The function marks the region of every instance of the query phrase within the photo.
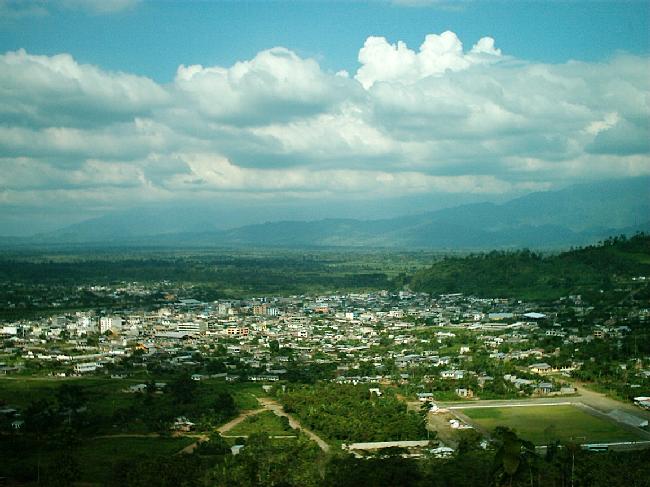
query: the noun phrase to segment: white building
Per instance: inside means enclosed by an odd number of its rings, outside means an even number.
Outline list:
[[[204,333],[207,329],[207,324],[204,322],[185,322],[183,323],[178,323],[176,327],[178,332],[193,333]]]
[[[86,363],[78,363],[74,365],[74,370],[76,374],[90,373],[96,371],[99,366],[101,365],[96,362],[88,362]]]
[[[17,326],[3,326],[1,330],[1,334],[4,335],[16,336],[18,332],[18,330]]]
[[[118,316],[107,316],[100,318],[100,333],[105,333],[110,330],[115,333],[120,332],[122,328],[122,318]]]

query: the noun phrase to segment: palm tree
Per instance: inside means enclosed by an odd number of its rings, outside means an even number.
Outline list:
[[[533,444],[529,441],[519,438],[515,432],[505,427],[497,427],[493,434],[499,445],[495,456],[494,479],[496,485],[505,485],[512,486],[516,474],[528,470],[531,487],[533,487],[534,483],[533,469],[538,458]]]

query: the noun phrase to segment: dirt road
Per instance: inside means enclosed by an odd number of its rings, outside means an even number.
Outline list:
[[[262,398],[258,397],[257,400],[267,410],[271,411],[278,416],[288,418],[291,428],[299,430],[306,434],[311,439],[316,442],[323,452],[327,452],[330,450],[330,446],[316,434],[302,426],[299,421],[292,416],[283,411],[282,405],[269,398]]]
[[[268,410],[281,417],[287,417],[291,428],[302,431],[306,435],[312,440],[315,441],[322,451],[327,452],[330,450],[330,446],[316,434],[302,426],[299,421],[292,416],[284,412],[282,405],[269,398],[256,398],[263,408],[245,411],[237,417],[216,429],[218,433],[223,434],[229,431],[248,418],[255,415]],[[182,449],[179,453],[191,453],[197,448],[199,443],[208,440],[208,435],[198,436],[198,438],[196,442]]]
[[[221,434],[225,433],[233,428],[248,418],[264,411],[262,407],[261,409],[244,411],[244,412],[234,419],[216,429]]]
[[[266,409],[261,409],[253,410],[249,410],[242,412],[239,416],[219,427],[216,431],[222,434],[228,431],[249,417],[261,413]],[[186,453],[189,454],[193,453],[198,446],[200,442],[208,441],[209,437],[208,435],[197,435],[197,441],[187,446],[178,452],[178,454]]]

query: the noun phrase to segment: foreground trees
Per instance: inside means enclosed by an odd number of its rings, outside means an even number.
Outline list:
[[[371,393],[368,386],[360,386],[319,383],[314,386],[291,386],[279,397],[287,412],[296,414],[307,428],[316,430],[332,440],[360,442],[367,441],[410,440],[426,439],[427,436],[423,417],[413,412],[407,412],[407,406],[395,397],[390,390],[385,391],[381,398]]]

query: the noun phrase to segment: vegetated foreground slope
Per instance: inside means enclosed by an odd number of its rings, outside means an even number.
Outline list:
[[[630,238],[618,237],[611,238],[598,245],[547,256],[527,250],[509,252],[498,251],[461,257],[447,257],[433,264],[430,268],[419,271],[412,276],[410,283],[413,290],[435,294],[458,292],[489,297],[517,297],[539,299],[553,299],[568,294],[612,289],[618,280],[650,275],[650,235],[639,234]]]

